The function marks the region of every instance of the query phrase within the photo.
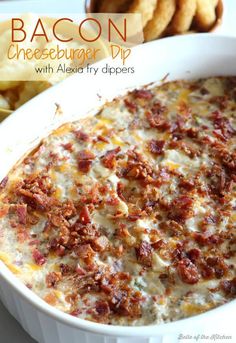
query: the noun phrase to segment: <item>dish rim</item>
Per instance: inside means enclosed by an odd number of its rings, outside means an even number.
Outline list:
[[[170,333],[185,329],[190,323],[193,324],[193,320],[196,322],[203,321],[210,316],[221,314],[225,311],[229,311],[236,306],[236,299],[225,304],[198,315],[193,316],[175,321],[161,324],[157,324],[146,326],[122,326],[97,323],[75,317],[57,309],[54,307],[48,304],[23,284],[17,276],[12,273],[4,263],[0,260],[0,277],[16,291],[20,297],[25,299],[31,305],[39,311],[43,313],[65,325],[85,331],[103,335],[127,337],[133,337],[138,336],[140,337],[155,336],[166,333],[170,334]],[[47,90],[33,99],[16,111],[0,125],[0,135],[5,126],[7,126],[10,121],[14,121],[14,117],[20,112],[25,111],[33,105],[39,98],[43,98],[46,94],[55,93],[60,85],[61,83]],[[202,34],[194,34],[186,36],[177,36],[164,38],[160,41],[183,40],[187,37],[190,39],[201,36],[201,39],[210,39],[214,40],[218,38],[236,42],[236,38],[225,35],[214,35],[206,33]],[[141,48],[147,45],[153,45],[158,44],[158,41],[154,41],[141,46]],[[133,48],[136,49],[140,49],[140,46]],[[137,87],[143,86],[139,84]]]

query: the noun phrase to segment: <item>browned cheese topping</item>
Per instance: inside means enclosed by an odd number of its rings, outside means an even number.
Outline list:
[[[236,241],[236,77],[226,77],[191,81],[176,81],[133,91],[105,105],[96,116],[64,125],[43,140],[39,147],[18,164],[0,184],[0,259],[31,289],[48,303],[65,312],[77,317],[102,323],[121,325],[148,325],[171,321],[201,313],[236,298],[235,252]]]

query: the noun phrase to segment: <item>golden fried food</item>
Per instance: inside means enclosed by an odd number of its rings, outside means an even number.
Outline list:
[[[178,0],[177,5],[177,9],[172,21],[170,31],[175,34],[183,33],[189,30],[196,12],[197,2],[197,0]]]
[[[131,0],[102,0],[100,5],[98,9],[100,13],[123,13],[127,11],[129,6],[131,2]]]
[[[149,21],[144,29],[144,35],[145,41],[150,41],[155,39],[159,37],[164,33],[172,18],[175,12],[176,8],[176,1],[174,0],[159,0],[157,4],[157,6],[154,12],[153,18]]]
[[[128,12],[131,13],[141,13],[142,17],[142,22],[144,28],[148,21],[152,19],[156,6],[158,6],[158,2],[161,0],[133,0],[133,2],[132,2]]]
[[[0,91],[3,91],[14,88],[19,85],[20,82],[18,81],[0,81]]]
[[[197,0],[197,7],[195,21],[198,28],[203,31],[207,31],[212,28],[216,20],[216,7],[218,3],[218,0]]]

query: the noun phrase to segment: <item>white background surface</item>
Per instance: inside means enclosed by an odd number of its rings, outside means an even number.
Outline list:
[[[76,13],[70,9],[72,4],[77,13],[83,12],[84,6],[84,0],[61,1],[57,0],[58,1],[50,0],[33,1],[27,0],[29,1],[22,1],[0,2],[0,12],[9,12],[7,13],[16,12],[22,12],[25,8],[25,11],[29,10],[33,12],[32,8],[31,3],[37,4],[38,3],[42,11],[43,3],[47,3],[47,12],[51,11],[50,10],[55,12],[55,8],[54,4],[57,4],[56,9],[57,12],[65,11],[70,12],[70,11]],[[0,343],[35,343],[35,341],[26,334],[17,322],[5,309],[0,301]],[[236,36],[236,0],[224,0],[224,8],[225,8],[223,24],[217,29],[217,33],[221,34],[234,35]],[[58,11],[58,5],[60,9]]]

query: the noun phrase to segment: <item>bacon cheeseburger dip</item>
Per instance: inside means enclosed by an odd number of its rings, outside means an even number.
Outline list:
[[[56,130],[10,172],[1,183],[0,238],[0,258],[24,284],[49,304],[74,316],[96,322],[119,325],[147,325],[173,321],[201,313],[236,298],[235,252],[236,244],[235,228],[236,218],[236,77],[212,78],[190,82],[184,81],[169,82],[157,87],[136,90],[107,104],[96,116],[65,125]]]

